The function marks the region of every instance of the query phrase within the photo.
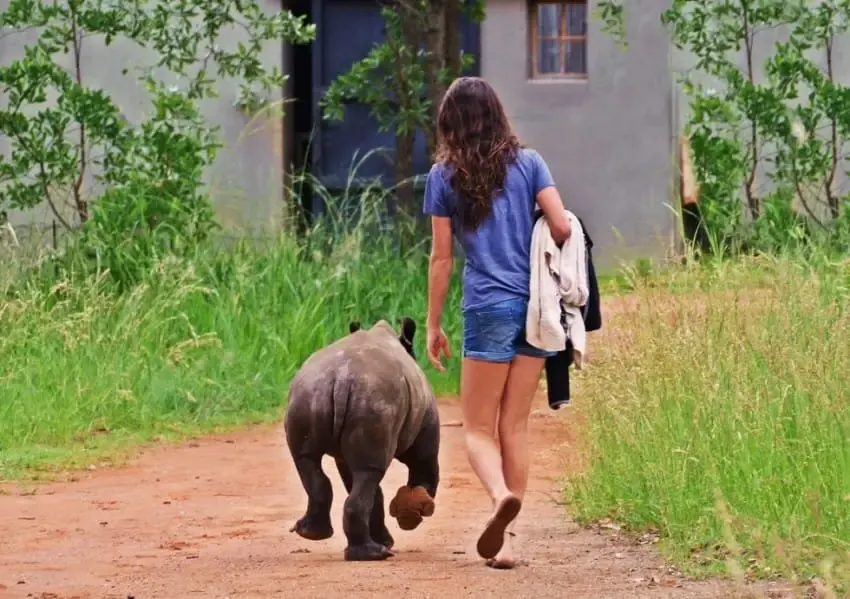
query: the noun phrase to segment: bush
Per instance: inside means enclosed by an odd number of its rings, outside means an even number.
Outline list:
[[[47,277],[13,287],[10,300],[0,304],[0,475],[40,466],[92,460],[126,442],[278,417],[285,402],[288,382],[307,356],[317,349],[346,334],[352,318],[369,325],[382,317],[396,323],[401,316],[410,315],[421,325],[417,345],[424,345],[428,256],[419,246],[401,255],[392,236],[370,234],[375,222],[365,216],[353,230],[329,236],[328,227],[319,227],[306,244],[285,235],[262,247],[243,242],[227,249],[206,243],[189,257],[163,257],[147,270],[141,283],[124,292],[106,270],[91,276],[67,276],[47,286]],[[426,367],[438,392],[454,390],[457,372],[445,377]],[[447,309],[445,325],[453,343],[460,343],[457,312]],[[453,285],[447,303],[459,304],[459,289]]]
[[[315,36],[315,26],[290,11],[267,12],[255,0],[191,0],[178,4],[137,2],[84,2],[51,3],[34,0],[10,0],[0,12],[0,26],[4,38],[38,30],[38,39],[24,46],[19,56],[0,64],[0,81],[5,101],[0,108],[0,134],[9,140],[9,151],[0,158],[0,215],[11,209],[48,208],[65,231],[83,231],[72,239],[74,264],[52,264],[51,277],[62,267],[78,272],[80,268],[109,272],[124,289],[133,286],[161,255],[191,255],[216,227],[203,179],[222,145],[218,127],[205,121],[199,109],[203,101],[218,98],[220,82],[238,80],[238,109],[255,115],[280,103],[274,101],[288,78],[275,65],[263,64],[265,47],[309,43]],[[116,41],[128,43],[142,52],[142,63],[122,68],[123,84],[136,91],[147,108],[135,123],[128,120],[106,90],[87,85],[90,52],[105,56]]]

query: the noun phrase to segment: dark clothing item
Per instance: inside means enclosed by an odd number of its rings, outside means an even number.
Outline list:
[[[565,350],[558,353],[546,359],[545,370],[548,392],[548,401],[550,408],[556,410],[570,403],[570,390],[569,369],[574,360],[572,343],[568,340]],[[599,287],[592,259],[592,251],[593,243],[583,222],[578,218],[583,230],[586,250],[588,285],[588,299],[582,311],[586,332],[598,331],[602,325]],[[542,210],[536,210],[535,215],[535,221],[544,215]],[[566,315],[562,313],[562,321]]]
[[[557,353],[553,356],[546,359],[545,364],[545,371],[547,384],[548,402],[551,409],[556,410],[570,403],[570,382],[569,369],[574,360],[573,348],[572,344],[568,339],[565,350]]]
[[[589,293],[587,302],[582,311],[586,332],[591,332],[599,330],[602,325],[600,302],[600,293],[594,265],[592,259],[592,250],[593,244],[592,240],[588,234],[581,219],[578,219],[584,231],[586,252],[588,284]]]

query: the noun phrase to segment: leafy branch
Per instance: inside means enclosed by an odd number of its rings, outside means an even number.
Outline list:
[[[268,44],[309,43],[315,35],[315,26],[285,10],[267,14],[255,0],[117,0],[106,4],[97,0],[10,0],[0,19],[4,37],[37,29],[38,40],[24,48],[23,56],[0,67],[0,93],[8,100],[0,112],[0,134],[11,140],[11,151],[0,159],[0,208],[29,209],[45,203],[65,229],[84,229],[80,241],[100,255],[100,262],[112,255],[114,272],[120,271],[118,252],[148,258],[161,248],[200,241],[215,225],[202,176],[221,146],[217,127],[206,122],[199,110],[201,100],[218,97],[218,84],[225,79],[238,80],[240,102],[281,90],[287,78],[278,67],[265,65],[262,52]],[[152,60],[134,71],[122,70],[127,85],[137,85],[150,103],[146,118],[133,124],[127,121],[107,91],[88,86],[84,54],[93,51],[104,53],[118,40],[131,43]],[[96,199],[85,188],[87,180],[100,185]]]
[[[397,192],[402,210],[413,212],[413,191],[410,181],[414,174],[412,156],[415,137],[419,131],[424,134],[429,155],[433,154],[436,143],[435,123],[436,113],[448,84],[473,64],[473,58],[460,50],[460,18],[464,14],[479,20],[483,18],[483,7],[480,0],[464,4],[459,0],[441,0],[437,2],[422,0],[402,0],[386,3],[380,12],[385,21],[385,40],[371,50],[367,56],[353,64],[350,70],[335,79],[320,102],[325,120],[340,120],[344,118],[345,105],[350,102],[366,104],[380,131],[392,131],[396,137],[394,162]]]

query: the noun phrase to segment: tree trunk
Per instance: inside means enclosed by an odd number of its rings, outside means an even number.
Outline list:
[[[440,72],[446,63],[445,44],[446,0],[425,0],[426,28],[425,41],[427,72],[427,91],[430,104],[429,109],[429,125],[426,132],[427,149],[429,156],[433,157],[436,150],[436,125],[439,109],[445,90],[445,85],[440,79]]]
[[[415,136],[412,132],[396,134],[395,176],[397,188],[397,200],[399,208],[408,217],[415,217],[417,213],[414,190],[412,182],[413,172],[413,152]]]
[[[405,133],[397,133],[395,140],[396,148],[395,163],[396,197],[395,231],[397,231],[402,252],[406,252],[417,237],[418,210],[416,204],[416,195],[412,179],[413,175],[413,152],[415,135],[413,131]]]
[[[444,15],[445,19],[444,26],[444,51],[445,63],[451,79],[455,79],[461,75],[461,40],[460,29],[462,12],[461,9],[462,0],[446,0]]]
[[[408,64],[418,58],[418,50],[425,42],[423,33],[425,18],[423,5],[417,1],[413,5],[401,2],[397,5],[401,19],[400,39],[387,39],[394,52],[394,78],[399,112],[405,112],[412,109],[414,95],[422,92],[412,86],[406,75]],[[412,128],[404,132],[396,131],[394,164],[396,191],[396,223],[399,234],[402,251],[406,250],[415,237],[419,213],[413,181],[414,171],[413,157],[416,129]]]

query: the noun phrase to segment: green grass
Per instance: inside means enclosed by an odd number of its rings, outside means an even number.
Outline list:
[[[447,375],[425,365],[424,334],[427,282],[427,249],[413,248],[404,255],[392,243],[356,230],[326,245],[312,239],[312,249],[303,249],[286,237],[258,249],[244,243],[235,248],[203,251],[190,260],[163,259],[146,276],[143,284],[126,294],[116,294],[106,277],[62,280],[48,288],[33,284],[15,289],[15,299],[0,301],[0,478],[49,475],[54,469],[101,461],[137,443],[153,439],[184,436],[221,427],[280,418],[289,382],[301,363],[316,349],[347,334],[349,321],[356,319],[368,326],[383,317],[397,325],[399,317],[410,315],[420,324],[415,345],[437,393],[456,390],[459,360],[452,360]],[[447,308],[445,327],[455,345],[460,341],[458,312]],[[0,271],[0,298],[14,284],[20,271]],[[456,280],[446,306],[459,305],[459,288]]]
[[[782,575],[799,581],[816,574],[842,588],[850,578],[850,314],[850,265],[823,261],[751,259],[740,263],[711,262],[632,284],[633,294],[613,309],[592,345],[592,365],[577,378],[577,407],[586,424],[583,433],[586,469],[567,486],[572,511],[584,522],[611,518],[632,531],[657,530],[664,554],[693,574],[721,571],[757,576]]]

